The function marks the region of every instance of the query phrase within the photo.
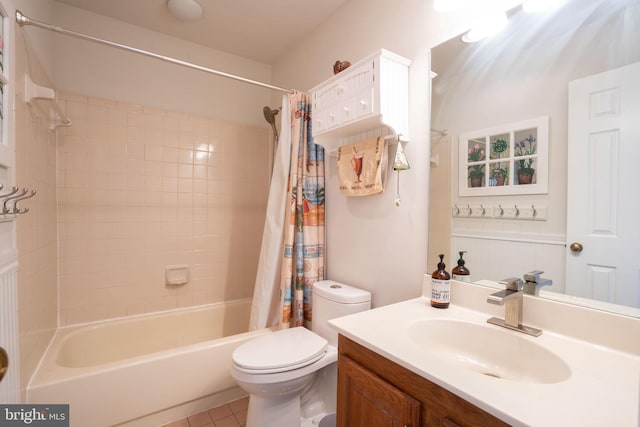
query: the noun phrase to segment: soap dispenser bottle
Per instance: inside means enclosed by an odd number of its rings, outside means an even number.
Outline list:
[[[439,255],[440,261],[437,266],[437,270],[432,273],[431,288],[432,286],[431,297],[431,306],[437,308],[448,308],[450,301],[450,275],[445,269],[445,265],[443,261],[444,257],[444,253]]]
[[[465,261],[463,258],[463,254],[467,251],[459,251],[460,258],[457,262],[458,265],[452,270],[452,279],[460,281],[469,282],[471,281],[470,276],[470,271],[465,266]]]

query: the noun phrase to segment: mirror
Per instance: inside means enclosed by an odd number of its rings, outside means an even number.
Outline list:
[[[591,201],[586,210],[571,206],[576,194],[588,193],[585,187],[572,181],[578,156],[570,153],[570,139],[585,128],[575,121],[575,88],[592,76],[606,76],[626,67],[640,66],[640,3],[636,0],[566,0],[552,10],[541,13],[525,13],[520,6],[509,11],[509,25],[502,32],[481,42],[466,44],[456,37],[432,49],[432,75],[430,242],[430,267],[435,267],[437,253],[448,253],[448,271],[455,266],[459,251],[466,251],[465,259],[473,280],[487,279],[496,282],[507,277],[522,277],[527,271],[544,270],[543,276],[552,280],[554,285],[541,291],[542,296],[635,316],[640,316],[640,273],[640,246],[630,247],[640,241],[640,228],[633,219],[628,226],[621,221],[633,207],[620,207],[619,203],[631,199],[639,200],[637,187],[629,186],[631,193],[622,194],[606,193],[608,198]],[[548,190],[540,194],[512,195],[461,195],[459,191],[459,138],[461,134],[521,121],[542,116],[549,116]],[[617,228],[606,236],[625,235],[632,237],[621,252],[634,254],[623,262],[633,274],[634,281],[614,280],[621,272],[610,266],[611,260],[588,261],[594,267],[574,276],[568,266],[601,244],[585,243],[583,252],[571,252],[571,227],[582,217],[598,219],[599,211],[616,220]],[[586,182],[609,183],[602,170],[616,171],[617,182],[623,182],[629,171],[621,168],[621,157],[590,146],[586,162],[597,175],[586,178]],[[622,138],[631,135],[637,144],[640,134],[636,108],[633,127],[617,133]],[[623,98],[592,97],[591,109],[615,104]],[[632,77],[635,87],[639,86],[638,77]],[[530,217],[517,216],[525,210]],[[608,203],[613,209],[601,210]]]

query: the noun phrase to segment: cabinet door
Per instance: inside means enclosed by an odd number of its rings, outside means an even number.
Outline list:
[[[337,423],[337,427],[418,427],[420,423],[420,402],[382,379],[344,355],[339,358]]]
[[[355,104],[356,116],[357,118],[369,115],[375,113],[376,109],[375,100],[375,92],[373,87],[369,87],[359,92],[355,100]]]

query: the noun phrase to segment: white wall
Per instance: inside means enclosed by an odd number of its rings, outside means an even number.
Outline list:
[[[384,48],[411,59],[410,76],[410,141],[405,144],[405,150],[411,169],[401,173],[402,206],[394,207],[396,173],[390,172],[386,190],[383,195],[364,198],[345,198],[339,194],[335,157],[328,157],[326,164],[327,276],[331,279],[345,282],[373,292],[373,305],[379,306],[418,296],[420,292],[423,274],[427,271],[427,259],[429,132],[429,51],[431,47],[459,32],[468,24],[468,17],[456,17],[455,22],[435,13],[431,8],[432,2],[424,0],[352,0],[273,65],[274,84],[285,84],[305,91],[332,76],[332,65],[337,59],[355,62],[380,48]]]
[[[62,35],[48,33],[55,41],[54,72],[53,79],[58,89],[70,92],[150,106],[166,110],[177,111],[267,127],[260,108],[271,101],[271,92],[265,89],[179,66],[130,52]],[[56,2],[52,22],[67,29],[105,39],[217,70],[269,83],[271,79],[271,66],[218,51],[66,5]],[[41,32],[46,31],[33,28],[28,31]]]
[[[28,30],[23,32],[25,40],[28,46],[29,54],[35,55],[42,66],[47,75],[49,80],[53,77],[53,59],[55,55],[53,39],[51,33],[42,30],[36,31],[32,31]],[[32,0],[12,0],[13,5],[25,15],[31,18],[46,22],[50,22],[53,17],[53,11],[56,3],[52,1]],[[12,10],[9,15],[13,18],[15,13]]]

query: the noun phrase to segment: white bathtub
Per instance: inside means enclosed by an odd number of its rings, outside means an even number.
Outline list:
[[[248,339],[270,332],[269,328],[247,333],[251,301],[247,299],[155,314],[59,329],[27,389],[28,403],[70,403],[70,423],[72,427],[125,425],[132,426],[157,426],[245,395],[230,376],[231,354],[237,346]]]

